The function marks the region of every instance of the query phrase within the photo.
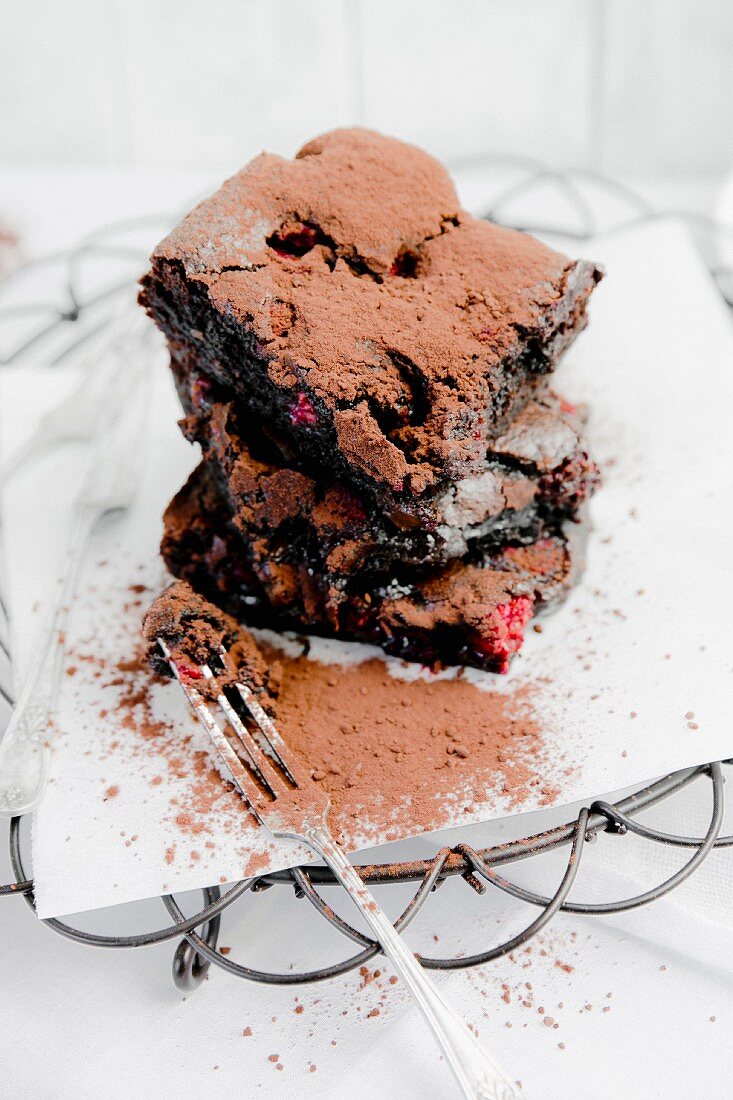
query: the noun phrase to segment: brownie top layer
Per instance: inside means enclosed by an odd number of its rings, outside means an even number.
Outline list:
[[[460,204],[447,171],[434,159],[413,146],[363,129],[335,130],[304,145],[293,160],[263,152],[184,218],[156,251],[156,255],[184,260],[188,275],[220,273],[228,268],[237,270],[273,260],[267,239],[284,225],[297,222],[310,224],[335,243],[338,255],[364,265],[370,273],[387,275],[399,254],[406,248],[417,248],[426,239],[440,235],[446,222],[460,215]],[[281,240],[282,251],[292,254],[306,250],[311,234],[305,234],[302,242]]]
[[[329,132],[304,146],[292,161],[263,153],[194,209],[155,250],[151,283],[171,264],[199,286],[216,316],[247,329],[256,355],[266,362],[268,383],[286,406],[294,433],[322,432],[335,440],[345,463],[360,477],[411,499],[482,468],[487,435],[496,428],[533,371],[546,371],[583,323],[585,303],[600,274],[591,263],[571,261],[527,235],[477,220],[462,210],[448,173],[433,159],[414,147],[363,129]],[[190,328],[171,337],[199,346],[204,367],[209,334]],[[153,294],[146,288],[142,296],[160,322]],[[242,358],[227,370],[244,375],[250,367]]]

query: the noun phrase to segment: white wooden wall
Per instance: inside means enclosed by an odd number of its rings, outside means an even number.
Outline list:
[[[0,163],[52,162],[232,169],[262,147],[288,154],[312,134],[337,125],[361,123],[415,140],[445,158],[454,159],[486,151],[511,152],[619,173],[719,173],[733,162],[733,0],[24,0],[0,0]]]

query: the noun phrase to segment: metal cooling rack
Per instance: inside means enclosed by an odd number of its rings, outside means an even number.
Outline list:
[[[357,867],[362,878],[372,886],[415,883],[415,892],[394,925],[403,931],[447,878],[459,876],[481,895],[491,886],[540,911],[519,934],[472,955],[447,958],[420,956],[421,964],[432,969],[450,970],[480,965],[507,954],[526,943],[559,912],[606,915],[637,908],[671,892],[691,875],[715,849],[733,846],[733,835],[720,836],[724,813],[724,771],[732,759],[671,773],[612,804],[598,799],[565,824],[532,836],[477,850],[465,844],[439,850],[432,859]],[[252,981],[290,986],[327,979],[364,965],[381,951],[378,944],[336,914],[321,894],[336,884],[328,868],[308,866],[243,880],[223,890],[217,885],[203,889],[203,908],[187,918],[173,895],[160,898],[172,922],[155,932],[124,936],[98,935],[54,919],[41,922],[58,934],[79,943],[106,949],[140,947],[177,940],[172,973],[176,987],[187,992],[198,986],[213,965]],[[71,362],[103,336],[118,302],[144,268],[151,244],[175,219],[162,215],[107,225],[68,250],[31,261],[14,270],[0,285],[0,365]],[[678,211],[656,212],[640,194],[613,180],[583,170],[562,172],[530,159],[487,157],[469,167],[501,168],[517,178],[495,196],[484,214],[490,220],[541,234],[583,241],[600,232],[615,232],[671,214],[686,219],[698,233],[709,238],[706,253],[714,253],[714,236],[733,233],[733,229],[706,217]],[[329,924],[358,948],[356,953],[314,970],[277,972],[254,969],[226,955],[217,947],[222,913],[249,895],[285,886],[310,903]],[[585,849],[604,831],[621,838],[630,833],[650,842],[692,852],[676,873],[643,893],[609,902],[585,902],[569,898]],[[711,810],[708,828],[702,838],[666,833],[640,822],[636,815],[668,800],[698,781],[711,783]],[[506,879],[500,868],[562,848],[569,849],[566,866],[554,895],[543,896]],[[538,225],[502,215],[510,205],[549,185],[557,188],[575,215],[576,225]],[[15,881],[0,888],[0,897],[21,896],[35,912],[33,884],[23,852],[24,818],[11,819],[8,852]],[[6,715],[1,706],[12,704],[6,613],[0,592],[0,729]],[[724,299],[733,307],[733,294],[726,294],[733,270],[715,260],[709,266]],[[611,197],[625,212],[610,226],[598,215],[598,198]]]

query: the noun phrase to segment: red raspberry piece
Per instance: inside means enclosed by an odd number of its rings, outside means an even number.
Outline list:
[[[595,464],[585,452],[569,457],[555,470],[543,475],[539,482],[540,495],[552,503],[578,506],[591,496],[600,483],[600,472]]]
[[[404,249],[397,256],[391,266],[390,271],[390,275],[405,278],[415,278],[417,273],[417,268],[419,260],[418,254],[408,249]]]
[[[178,664],[178,670],[179,674],[183,679],[190,680],[199,680],[203,678],[203,675],[201,671],[195,667],[184,664]]]
[[[317,230],[312,226],[297,222],[290,222],[281,226],[280,230],[267,239],[267,243],[277,254],[287,257],[302,257],[314,247],[318,238]]]
[[[480,654],[497,659],[499,672],[504,673],[508,671],[510,657],[520,650],[524,640],[524,631],[533,613],[534,600],[529,596],[517,596],[504,603],[497,605],[488,617],[487,626],[489,632],[476,635],[473,640],[473,645]]]
[[[194,381],[191,387],[191,400],[197,408],[208,407],[209,403],[208,399],[211,391],[211,382],[206,378],[202,376],[198,376]]]
[[[303,393],[299,393],[295,402],[290,408],[289,413],[291,423],[296,427],[315,427],[318,422],[318,417],[313,405],[307,396]]]
[[[333,502],[347,520],[355,524],[362,524],[366,518],[363,502],[345,485],[338,483],[331,488],[329,496],[332,496]]]

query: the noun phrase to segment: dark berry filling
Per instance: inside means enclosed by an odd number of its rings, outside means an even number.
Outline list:
[[[487,632],[482,631],[473,637],[473,644],[477,652],[483,656],[495,659],[498,663],[497,671],[504,673],[508,671],[510,659],[522,647],[525,629],[533,614],[534,600],[528,596],[517,596],[502,604],[497,605],[489,615],[486,624]]]
[[[408,249],[404,249],[396,257],[390,269],[390,275],[405,278],[416,278],[418,265],[420,257],[417,253]]]
[[[302,392],[297,395],[295,403],[290,407],[289,412],[290,421],[294,427],[315,427],[318,422],[318,417],[311,400]]]
[[[199,680],[203,678],[203,675],[201,671],[195,667],[184,664],[178,664],[178,672],[180,677],[185,680]]]
[[[300,258],[313,249],[318,239],[318,232],[315,227],[301,222],[286,222],[274,233],[267,240],[268,246],[281,256]]]

